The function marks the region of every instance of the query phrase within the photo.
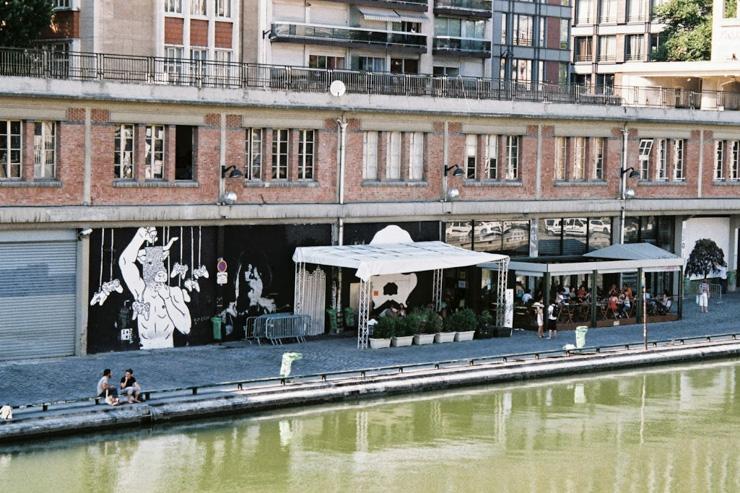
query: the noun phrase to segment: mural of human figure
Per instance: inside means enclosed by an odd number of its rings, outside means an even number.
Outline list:
[[[186,291],[177,286],[169,286],[168,282],[170,277],[164,262],[169,255],[169,249],[178,238],[174,236],[166,246],[153,246],[157,241],[157,232],[155,227],[140,227],[119,258],[119,266],[124,282],[135,298],[132,308],[134,313],[133,318],[137,319],[139,337],[142,349],[170,348],[174,346],[173,335],[175,329],[186,335],[190,333],[192,323],[189,309],[186,303],[190,298]],[[136,264],[137,260],[142,266],[142,272]],[[150,246],[142,247],[145,243]]]

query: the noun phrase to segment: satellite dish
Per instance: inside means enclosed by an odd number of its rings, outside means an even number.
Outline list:
[[[329,89],[331,94],[336,97],[343,96],[346,91],[346,86],[342,81],[338,80],[334,80],[331,84]]]

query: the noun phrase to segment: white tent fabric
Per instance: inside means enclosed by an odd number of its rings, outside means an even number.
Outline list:
[[[388,9],[377,8],[361,6],[357,8],[363,16],[364,19],[369,21],[392,22],[421,22],[426,21],[427,17],[424,13],[407,12]]]
[[[467,250],[438,241],[395,244],[327,246],[315,247],[297,247],[292,260],[297,263],[307,263],[357,269],[356,276],[367,282],[371,276],[426,271],[469,266],[508,258],[507,256]]]
[[[587,253],[585,257],[622,260],[643,260],[666,259],[680,259],[680,257],[658,247],[648,243],[633,243],[631,244],[617,244]]]

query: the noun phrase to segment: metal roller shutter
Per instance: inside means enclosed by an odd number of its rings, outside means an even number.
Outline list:
[[[32,242],[0,243],[0,360],[73,355],[75,351],[76,305],[76,264],[77,246],[75,241],[58,242]]]

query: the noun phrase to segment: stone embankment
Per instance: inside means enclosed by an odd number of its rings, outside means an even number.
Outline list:
[[[465,365],[457,364],[389,370],[310,379],[297,379],[283,384],[279,382],[255,384],[249,387],[215,388],[205,391],[156,395],[146,403],[113,407],[81,403],[44,411],[35,409],[17,412],[14,420],[0,424],[0,443],[113,429],[130,429],[136,426],[149,426],[177,421],[235,414],[249,414],[283,408],[313,405],[340,401],[366,399],[399,394],[442,390],[466,386],[487,385],[514,381],[611,371],[639,367],[740,357],[740,341],[732,341],[709,342],[653,348],[649,350],[618,350],[598,352],[578,352],[567,355],[500,361],[483,361]]]

